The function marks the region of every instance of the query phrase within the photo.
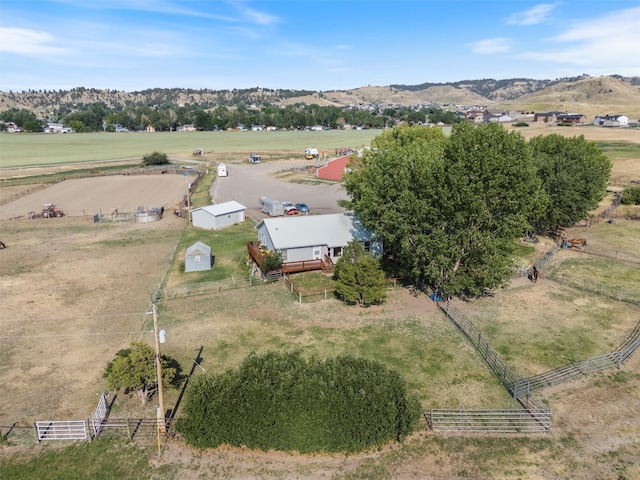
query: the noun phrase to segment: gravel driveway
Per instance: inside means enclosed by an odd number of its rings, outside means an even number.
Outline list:
[[[256,221],[267,217],[259,210],[259,197],[265,196],[284,201],[289,201],[293,203],[305,203],[309,206],[311,214],[340,213],[346,211],[337,205],[338,199],[349,199],[340,184],[332,183],[313,185],[288,182],[274,178],[273,174],[292,168],[309,166],[309,162],[274,161],[257,164],[227,164],[228,177],[218,177],[211,188],[211,196],[215,203],[219,203],[234,200],[247,207],[246,215]]]

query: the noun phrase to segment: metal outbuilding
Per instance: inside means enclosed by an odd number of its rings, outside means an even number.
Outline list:
[[[211,230],[216,230],[243,222],[245,218],[246,207],[235,201],[231,201],[222,203],[198,208],[191,210],[191,217],[193,226],[196,227]]]
[[[187,249],[185,256],[185,272],[202,271],[212,269],[212,262],[211,247],[200,241],[197,241]]]

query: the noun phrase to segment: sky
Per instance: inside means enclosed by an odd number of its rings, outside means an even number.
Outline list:
[[[518,78],[551,79],[587,74],[593,76],[607,75],[640,76],[640,0],[563,0],[545,3],[523,0],[282,0],[278,1],[226,0],[0,0],[0,91],[71,89],[75,87],[136,91],[152,88],[235,89],[260,88],[326,91],[397,84],[440,83],[489,78],[500,79]]]

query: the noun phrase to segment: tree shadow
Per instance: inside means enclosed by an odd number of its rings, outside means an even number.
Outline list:
[[[189,383],[190,379],[194,373],[196,366],[202,362],[202,358],[201,355],[203,350],[203,346],[201,346],[197,355],[192,364],[191,370],[187,376],[183,377],[184,381],[179,395],[174,408],[168,411],[168,419],[174,419],[179,408],[179,406],[183,398]]]

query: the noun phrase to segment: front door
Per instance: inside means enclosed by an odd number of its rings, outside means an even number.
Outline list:
[[[314,246],[313,249],[313,259],[321,259],[321,256],[322,250],[321,246]]]

